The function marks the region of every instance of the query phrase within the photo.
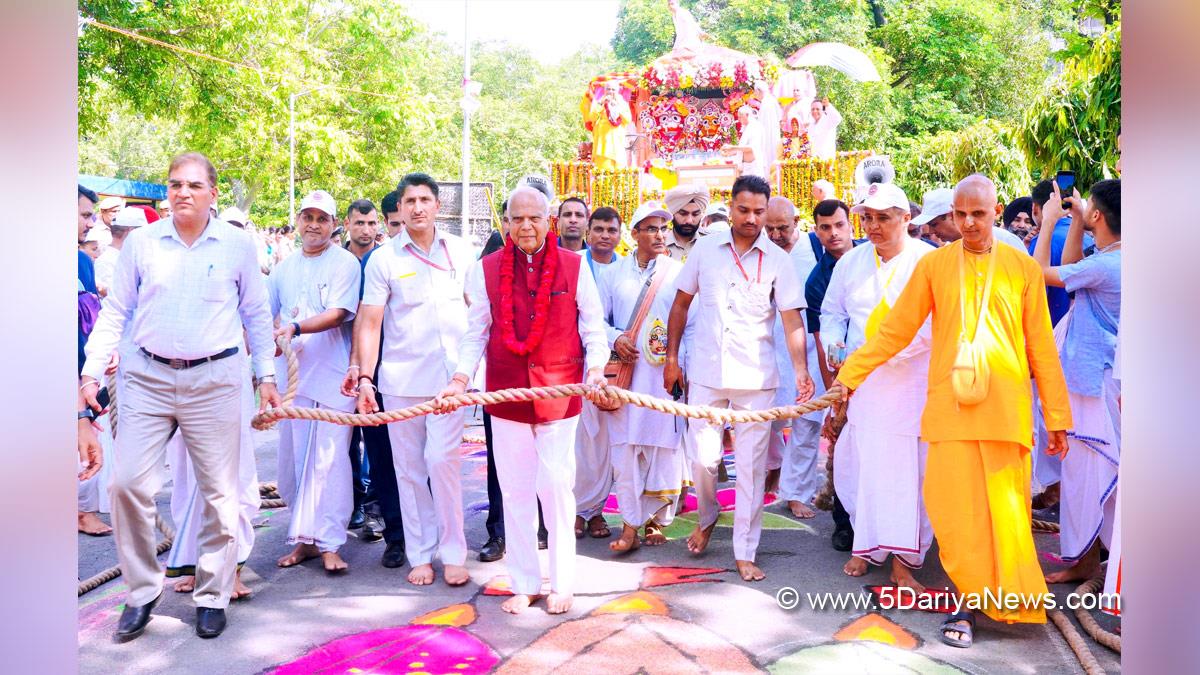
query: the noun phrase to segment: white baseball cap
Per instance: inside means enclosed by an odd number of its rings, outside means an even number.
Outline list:
[[[101,200],[98,205],[98,210],[106,210],[118,207],[125,207],[125,201],[123,198],[116,196],[109,196]]]
[[[836,199],[836,189],[832,182],[825,179],[818,179],[812,183],[812,188],[815,189],[820,188],[826,195],[826,199]]]
[[[220,213],[219,218],[220,220],[231,223],[238,223],[242,225],[246,225],[248,220],[247,214],[235,205],[226,209]]]
[[[884,210],[891,208],[898,208],[909,212],[909,201],[903,190],[898,186],[892,183],[874,183],[867,188],[866,197],[858,204],[851,208],[851,214],[862,214],[865,209]]]
[[[145,212],[141,209],[136,207],[127,207],[119,211],[113,220],[112,225],[117,227],[134,228],[144,226],[148,224]]]
[[[922,213],[912,219],[912,224],[923,225],[940,216],[951,212],[952,206],[953,191],[949,188],[936,188],[927,192],[923,196]]]
[[[657,216],[671,221],[671,215],[663,206],[660,202],[649,201],[640,205],[635,212],[630,222],[630,228],[635,227],[647,218]]]
[[[714,215],[721,215],[728,218],[729,214],[729,209],[723,202],[712,202],[707,208],[704,215],[706,217]]]
[[[300,211],[310,208],[315,208],[326,213],[335,219],[337,214],[334,198],[327,192],[322,190],[317,190],[308,194],[302,201],[300,207]]]

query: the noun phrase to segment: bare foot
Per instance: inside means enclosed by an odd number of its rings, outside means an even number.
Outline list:
[[[235,575],[235,586],[231,598],[233,600],[248,599],[252,594],[252,590],[242,582],[241,571],[239,568]]]
[[[767,470],[765,481],[764,490],[765,493],[776,493],[778,490],[780,479],[781,469],[776,469]]]
[[[748,561],[736,560],[735,563],[737,570],[743,580],[749,582],[760,581],[765,579],[765,575],[761,570],[754,562]]]
[[[923,594],[927,588],[917,581],[913,575],[911,570],[907,567],[897,558],[893,556],[892,561],[892,568],[891,579],[892,583],[899,587],[907,587],[913,589],[917,595]]]
[[[1077,581],[1085,581],[1100,575],[1101,571],[1100,564],[1100,552],[1098,543],[1094,543],[1090,549],[1073,565],[1067,569],[1045,575],[1046,584],[1053,584]]]
[[[539,595],[525,595],[517,594],[506,600],[502,603],[501,608],[503,611],[511,614],[519,614],[543,596]]]
[[[794,517],[804,519],[812,518],[816,515],[815,511],[802,501],[790,500],[786,503],[788,508]]]
[[[330,574],[339,574],[348,571],[348,564],[342,559],[337,551],[330,551],[328,552],[322,552],[321,555],[323,566],[326,572]]]
[[[434,581],[435,575],[432,565],[428,563],[414,566],[407,577],[408,582],[414,585],[429,585]]]
[[[461,586],[467,583],[470,577],[465,566],[459,565],[450,565],[444,565],[443,577],[446,583],[451,586]]]
[[[561,614],[570,610],[573,603],[573,596],[569,594],[563,594],[552,592],[547,599],[547,612],[551,614]]]
[[[852,556],[842,569],[847,576],[858,577],[862,576],[867,572],[868,564],[866,560],[855,556]]]
[[[687,544],[688,550],[696,556],[704,552],[708,545],[713,531],[716,525],[715,520],[714,523],[706,528],[701,528],[698,523],[692,534],[688,537]]]
[[[624,523],[622,532],[619,538],[615,541],[609,544],[610,548],[613,552],[622,553],[629,552],[639,547],[640,543],[638,539],[637,529]]]
[[[320,553],[316,546],[312,544],[305,544],[301,543],[296,545],[292,552],[280,558],[277,562],[278,566],[283,567],[291,567],[310,559],[318,557]]]
[[[112,528],[101,520],[96,512],[84,512],[80,511],[78,514],[78,531],[91,536],[106,536],[112,533]]]
[[[656,523],[646,524],[644,530],[645,532],[644,543],[650,546],[657,546],[667,543],[667,538],[663,532],[662,527]]]
[[[195,577],[191,575],[186,575],[178,578],[173,588],[176,593],[188,593],[193,591],[195,587]]]

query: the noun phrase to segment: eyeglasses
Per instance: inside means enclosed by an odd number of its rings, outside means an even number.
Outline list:
[[[666,226],[661,227],[640,227],[636,229],[640,233],[645,233],[653,235],[660,234],[664,234],[668,232],[670,228]]]

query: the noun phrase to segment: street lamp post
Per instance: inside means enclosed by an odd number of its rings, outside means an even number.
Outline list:
[[[289,214],[288,226],[293,225],[295,218],[295,104],[297,99],[310,93],[332,86],[333,85],[322,85],[294,93],[289,95]]]

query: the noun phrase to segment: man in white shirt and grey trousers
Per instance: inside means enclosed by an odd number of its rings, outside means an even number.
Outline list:
[[[255,246],[248,234],[209,214],[217,195],[217,172],[202,153],[186,153],[173,158],[168,173],[168,195],[174,214],[129,236],[116,267],[111,289],[87,345],[80,390],[80,416],[97,409],[98,380],[126,329],[131,331],[136,353],[122,363],[121,433],[117,437],[111,490],[113,521],[119,561],[130,591],[115,635],[120,641],[136,638],[144,631],[152,610],[161,598],[164,571],[156,557],[155,494],[162,485],[165,444],[177,429],[182,434],[195,469],[198,488],[203,499],[203,527],[197,534],[199,547],[193,596],[197,609],[196,633],[203,638],[217,637],[224,629],[237,566],[238,478],[242,360],[236,358],[246,329],[263,409],[281,405],[275,381],[273,331],[265,284],[259,269]]]

